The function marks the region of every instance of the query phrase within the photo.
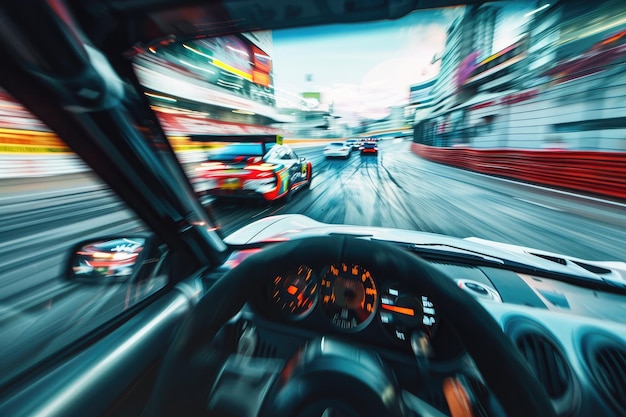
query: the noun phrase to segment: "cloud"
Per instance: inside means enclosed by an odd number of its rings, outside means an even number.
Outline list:
[[[283,90],[295,92],[310,90],[322,92],[322,104],[334,104],[335,114],[345,117],[360,114],[364,117],[377,118],[385,117],[389,112],[389,107],[408,103],[410,85],[431,79],[438,74],[440,63],[436,59],[433,64],[433,57],[442,52],[445,45],[447,28],[451,21],[460,14],[463,8],[452,8],[437,12],[433,11],[428,15],[429,23],[423,23],[427,18],[413,19],[411,25],[399,25],[384,31],[379,37],[373,37],[370,33],[364,38],[370,41],[366,44],[346,38],[344,43],[340,37],[330,43],[325,39],[320,44],[312,43],[303,50],[304,42],[293,49],[281,51],[281,57],[285,63],[279,65],[279,59],[275,60],[276,65],[275,82],[283,91],[277,90],[277,96],[294,99]],[[313,82],[305,83],[303,76],[306,72],[315,74]]]
[[[335,112],[340,115],[357,113],[369,118],[381,118],[387,115],[391,106],[408,104],[409,86],[415,83],[427,80],[435,77],[439,70],[439,63],[431,64],[433,56],[443,50],[446,38],[446,28],[441,25],[431,24],[424,26],[409,27],[404,34],[405,44],[397,58],[382,61],[373,66],[358,83],[350,84],[337,84],[323,90],[323,102],[334,102]]]

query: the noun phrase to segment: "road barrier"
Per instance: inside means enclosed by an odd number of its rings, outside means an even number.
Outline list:
[[[626,152],[611,152],[564,150],[530,150],[508,149],[474,149],[462,147],[441,148],[412,143],[412,152],[429,160],[466,169],[480,173],[510,178],[538,184],[551,186],[618,198],[626,200]]]

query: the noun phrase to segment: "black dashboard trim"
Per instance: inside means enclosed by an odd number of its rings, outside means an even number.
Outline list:
[[[500,295],[503,303],[523,305],[544,309],[548,309],[546,306],[536,294],[515,272],[503,269],[480,266],[479,269],[484,272]]]

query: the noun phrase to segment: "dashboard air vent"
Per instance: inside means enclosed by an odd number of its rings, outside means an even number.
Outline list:
[[[550,398],[557,415],[561,417],[569,417],[578,415],[581,403],[581,387],[562,346],[557,338],[547,329],[539,323],[526,317],[518,316],[508,320],[505,325],[505,331],[525,359]]]
[[[596,381],[598,390],[613,403],[614,407],[619,408],[619,415],[626,415],[626,383],[626,347],[615,343],[606,343],[598,346],[588,355],[589,367]]]
[[[561,352],[549,338],[539,333],[531,332],[523,332],[514,340],[516,345],[553,401],[562,398],[567,392],[572,380],[570,370],[567,362],[564,356]]]

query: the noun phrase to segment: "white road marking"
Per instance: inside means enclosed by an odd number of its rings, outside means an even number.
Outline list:
[[[273,207],[268,207],[266,208],[260,212],[252,216],[252,218],[255,218],[260,216],[264,214],[272,208]]]
[[[510,179],[502,178],[476,172],[468,171],[473,174],[486,177],[497,180],[543,190],[551,192],[570,196],[582,199],[585,199],[602,203],[626,208],[626,204],[618,202],[595,197],[589,196],[561,190],[551,188],[534,184],[526,183]]]
[[[564,211],[564,210],[554,207],[536,202],[520,198],[516,197],[512,197],[515,199],[524,202],[534,205],[552,210],[558,211],[560,212]]]

